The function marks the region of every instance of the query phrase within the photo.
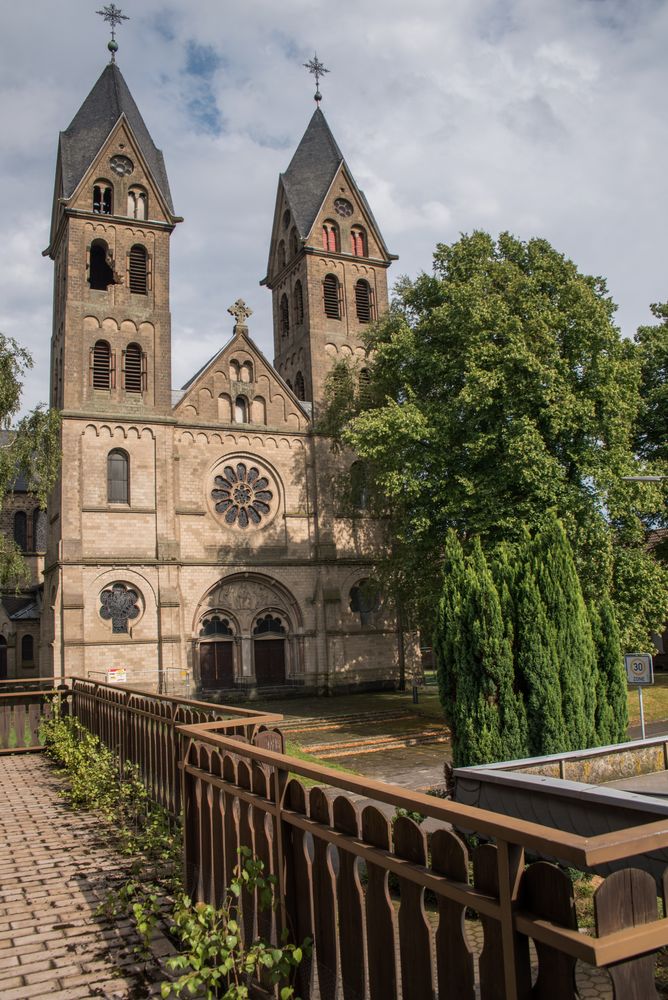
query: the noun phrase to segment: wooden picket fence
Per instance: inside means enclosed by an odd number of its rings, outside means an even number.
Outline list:
[[[199,901],[220,904],[237,862],[239,846],[249,847],[278,881],[278,910],[262,913],[251,896],[243,899],[242,928],[246,941],[258,934],[277,942],[285,929],[292,941],[314,940],[313,955],[298,968],[297,993],[305,1000],[513,1000],[577,998],[576,962],[608,970],[611,998],[637,1000],[655,997],[656,950],[668,946],[668,872],[661,886],[638,866],[639,855],[668,846],[668,825],[661,821],[594,837],[580,836],[317,766],[284,754],[279,715],[167,697],[75,678],[66,699],[79,719],[125,760],[137,763],[153,798],[177,815],[182,809],[187,890]],[[596,932],[579,929],[570,878],[563,867],[541,857],[588,871],[612,861],[626,861],[627,867],[608,876],[594,893]],[[396,809],[415,810],[430,818],[429,833],[407,816],[396,817]]]
[[[52,679],[44,680],[0,680],[0,755],[41,750],[40,728],[42,721],[51,715],[51,699],[55,693]]]

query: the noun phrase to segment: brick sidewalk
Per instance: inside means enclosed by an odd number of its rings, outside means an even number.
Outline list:
[[[47,760],[40,754],[0,756],[0,841],[5,846],[0,862],[0,1000],[23,1000],[46,996],[61,1000],[92,997],[113,998],[137,998],[158,994],[162,975],[156,963],[147,968],[139,962],[132,948],[139,942],[128,920],[108,920],[94,914],[109,889],[129,867],[129,860],[112,852],[100,835],[98,819],[91,813],[71,811],[58,793],[62,783]],[[157,933],[154,950],[156,956],[171,953],[170,943]]]

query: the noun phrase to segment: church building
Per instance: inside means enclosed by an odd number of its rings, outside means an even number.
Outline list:
[[[49,505],[38,672],[106,679],[109,671],[126,671],[127,682],[165,691],[182,690],[186,676],[192,692],[244,696],[297,689],[320,692],[396,684],[415,656],[414,638],[403,635],[390,605],[372,582],[374,558],[382,545],[382,524],[366,515],[363,489],[351,499],[339,485],[349,481],[354,456],[333,452],[328,441],[314,432],[314,420],[322,406],[327,373],[336,359],[347,358],[359,379],[365,379],[364,329],[388,307],[387,270],[393,258],[318,105],[284,174],[280,174],[264,285],[272,294],[274,362],[267,359],[254,342],[250,310],[240,298],[231,308],[229,340],[179,391],[171,389],[170,242],[178,223],[162,152],[156,147],[113,56],[59,141],[50,240],[47,250],[55,269],[51,361],[51,404],[62,412],[62,473]]]

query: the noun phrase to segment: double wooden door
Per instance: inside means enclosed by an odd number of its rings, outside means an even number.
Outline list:
[[[285,639],[255,639],[254,644],[254,661],[256,682],[258,687],[280,685],[285,683]]]
[[[233,642],[229,641],[222,642],[201,642],[199,659],[200,665],[200,688],[208,690],[225,689],[234,687]]]

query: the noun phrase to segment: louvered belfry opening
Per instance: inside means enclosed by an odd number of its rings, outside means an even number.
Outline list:
[[[105,182],[98,182],[93,189],[93,212],[97,214],[112,214],[112,189],[110,185]]]
[[[143,366],[143,353],[140,346],[136,344],[129,344],[125,352],[124,363],[124,385],[126,392],[133,393],[141,393],[144,389]]]
[[[148,288],[148,281],[147,252],[145,247],[136,243],[130,250],[129,259],[129,276],[130,292],[137,294],[147,294]]]
[[[336,319],[340,319],[341,315],[339,291],[339,283],[337,277],[331,273],[325,276],[323,285],[324,289],[324,303],[325,315],[329,318]]]
[[[280,303],[280,323],[281,335],[285,338],[289,333],[289,328],[290,324],[289,319],[289,305],[287,295],[284,293],[281,298]]]
[[[372,316],[372,311],[371,290],[367,280],[361,279],[356,282],[355,287],[356,313],[359,323],[370,323]]]
[[[294,320],[297,325],[302,325],[304,318],[303,291],[301,281],[297,280],[294,290]]]
[[[105,341],[100,340],[95,343],[92,352],[91,375],[92,385],[94,389],[108,389],[112,387],[112,357],[109,344]]]
[[[115,283],[114,274],[113,270],[109,263],[110,257],[108,245],[104,240],[96,240],[91,243],[89,254],[89,285],[91,289],[107,291],[108,286]]]
[[[305,382],[304,377],[301,371],[297,371],[295,378],[295,386],[294,390],[296,395],[298,399],[303,401],[306,399],[305,386]]]

